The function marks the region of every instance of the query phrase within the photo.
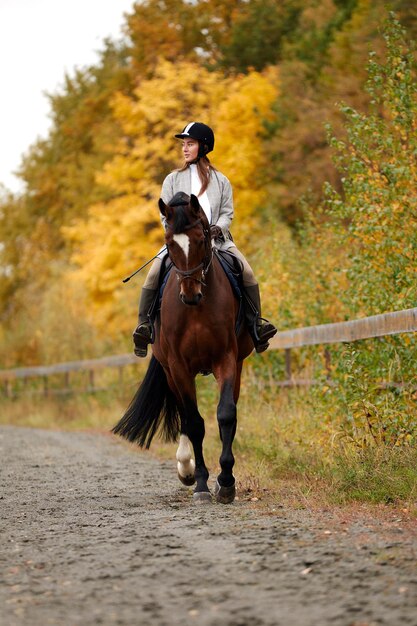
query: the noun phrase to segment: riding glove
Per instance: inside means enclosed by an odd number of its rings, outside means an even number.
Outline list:
[[[212,239],[219,239],[224,240],[224,236],[222,230],[219,226],[215,225],[211,225],[210,228],[210,234]]]

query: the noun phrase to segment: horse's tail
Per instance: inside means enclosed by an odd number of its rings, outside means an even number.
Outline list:
[[[169,387],[166,375],[161,365],[153,355],[152,357],[146,375],[130,404],[125,414],[112,430],[112,432],[121,436],[132,442],[136,442],[141,447],[149,448],[152,440],[159,429],[160,436],[167,441],[175,441],[180,431],[180,420],[176,398]]]

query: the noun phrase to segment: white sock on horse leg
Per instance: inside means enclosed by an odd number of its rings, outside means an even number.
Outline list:
[[[187,477],[194,474],[195,468],[195,464],[192,458],[192,454],[190,442],[188,436],[181,434],[178,448],[176,453],[177,465],[178,473],[183,477]]]

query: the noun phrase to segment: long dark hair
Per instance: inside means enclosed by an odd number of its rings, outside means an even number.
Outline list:
[[[199,158],[196,164],[197,168],[198,175],[201,182],[201,187],[198,195],[201,196],[206,190],[210,181],[210,176],[211,170],[216,170],[216,168],[211,164],[209,158],[206,156],[202,156],[204,157]],[[190,166],[186,161],[183,166],[176,171],[184,171]]]

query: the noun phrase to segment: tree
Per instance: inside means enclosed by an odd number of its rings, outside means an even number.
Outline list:
[[[343,195],[328,186],[326,196],[326,205],[341,242],[348,252],[349,286],[344,298],[353,314],[376,313],[414,305],[415,274],[417,267],[417,240],[415,235],[417,220],[417,167],[416,163],[417,145],[417,96],[416,67],[413,51],[407,41],[405,32],[392,14],[385,27],[386,61],[380,64],[373,52],[370,58],[366,88],[370,96],[370,109],[368,113],[362,113],[346,105],[341,107],[346,119],[347,141],[332,139],[332,145],[336,153],[336,164],[342,175]]]
[[[366,62],[371,44],[377,52],[381,49],[381,39],[378,32],[378,23],[384,12],[383,0],[376,2],[361,0],[341,7],[327,1],[320,6],[320,11],[315,11],[312,6],[307,6],[299,18],[301,32],[293,34],[284,49],[284,58],[280,65],[281,90],[276,105],[276,126],[271,133],[271,140],[268,147],[275,171],[275,183],[271,195],[271,204],[284,220],[294,227],[295,223],[304,216],[300,197],[306,196],[310,204],[318,205],[322,197],[322,190],[325,180],[340,190],[340,177],[332,162],[330,147],[326,137],[325,124],[330,122],[339,134],[343,134],[343,118],[336,104],[343,100],[362,111],[367,109],[369,97],[363,88],[366,80]],[[324,41],[319,46],[312,41],[316,36]]]
[[[246,72],[250,68],[260,71],[269,65],[275,65],[282,59],[282,45],[285,37],[290,35],[291,31],[296,28],[298,18],[301,12],[302,3],[295,0],[278,3],[273,0],[253,0],[242,5],[231,28],[229,41],[220,46],[221,54],[221,65],[227,69],[233,68],[238,71]]]

